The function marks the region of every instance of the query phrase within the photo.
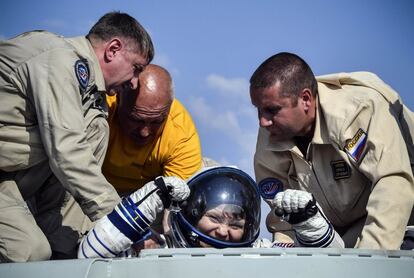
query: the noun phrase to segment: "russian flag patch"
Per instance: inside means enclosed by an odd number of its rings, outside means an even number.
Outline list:
[[[367,139],[367,135],[365,131],[364,131],[360,128],[351,140],[346,144],[345,149],[345,150],[348,154],[355,162],[359,162],[365,147]]]

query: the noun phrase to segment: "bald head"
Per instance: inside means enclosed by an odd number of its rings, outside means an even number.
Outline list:
[[[172,80],[168,71],[161,67],[156,65],[150,64],[145,69],[139,76],[139,83],[137,89],[124,91],[119,93],[119,109],[118,107],[119,122],[123,132],[133,139],[136,144],[143,145],[153,141],[162,130],[164,124],[168,117],[169,111],[174,98]]]
[[[145,69],[139,76],[139,84],[137,93],[136,106],[146,106],[149,108],[153,108],[157,109],[171,104],[174,97],[173,90],[173,86],[171,76],[167,70],[157,65],[149,64]]]

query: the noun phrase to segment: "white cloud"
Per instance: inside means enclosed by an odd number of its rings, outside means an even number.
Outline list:
[[[217,90],[208,94],[209,99],[198,96],[191,96],[189,103],[193,116],[198,119],[201,125],[200,128],[205,128],[212,129],[224,135],[235,143],[236,148],[239,148],[239,152],[242,160],[237,162],[243,165],[243,169],[252,169],[253,154],[256,142],[257,123],[257,118],[255,110],[250,102],[249,94],[247,92],[248,84],[247,80],[240,78],[229,79],[215,74],[210,74],[206,79],[208,86]],[[223,94],[228,95],[228,93],[232,96],[230,101],[222,102]]]
[[[252,169],[251,164],[250,166],[247,161],[253,161],[252,155],[254,151],[256,138],[255,118],[246,117],[245,115],[241,115],[235,110],[223,110],[218,108],[213,105],[209,105],[207,101],[202,97],[194,97],[190,97],[189,108],[192,112],[193,117],[197,118],[201,124],[200,128],[212,129],[224,135],[235,143],[236,148],[240,150],[239,152],[244,160],[240,162],[244,165],[249,165],[248,169]],[[246,166],[241,168],[246,169]]]
[[[241,168],[237,165],[231,165],[231,164],[226,157],[221,157],[218,159],[217,160],[220,165],[233,166],[235,166],[239,168]]]
[[[250,156],[248,157],[243,157],[240,159],[239,159],[237,163],[238,167],[239,167],[248,173],[253,179],[255,178],[254,176],[253,161],[251,157]]]
[[[152,62],[154,64],[156,64],[163,67],[169,71],[171,75],[175,76],[176,77],[180,76],[180,72],[178,68],[172,66],[172,64],[168,55],[164,53],[157,53],[157,51]]]
[[[170,63],[170,59],[169,58],[166,54],[160,53],[156,53],[156,54],[154,58],[153,63],[167,68],[168,67]]]
[[[0,40],[5,40],[6,38],[7,37],[2,34],[0,34]]]
[[[233,111],[220,111],[207,103],[207,101],[202,97],[190,96],[190,109],[192,112],[193,116],[198,118],[204,126],[209,128],[216,129],[232,137],[236,134],[241,134],[241,129],[238,122],[237,117]]]
[[[210,74],[206,79],[208,86],[214,89],[217,89],[220,94],[225,96],[240,97],[244,97],[248,96],[248,92],[249,84],[247,80],[242,78],[235,78],[229,79],[219,75],[215,74]]]
[[[249,93],[249,84],[247,80],[243,78],[227,78],[217,74],[211,74],[206,77],[206,83],[209,88],[214,89],[214,93],[215,93],[222,99],[226,98],[232,101],[225,101],[229,109],[236,110],[237,116],[255,117],[256,113],[254,107],[251,105]]]
[[[257,119],[257,111],[249,101],[248,103],[242,102],[244,103],[239,104],[238,109],[238,113],[242,116],[247,117],[251,119]]]

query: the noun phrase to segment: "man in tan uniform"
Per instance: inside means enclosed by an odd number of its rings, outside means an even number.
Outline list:
[[[260,125],[254,162],[257,181],[265,199],[273,207],[275,193],[287,189],[296,189],[311,192],[321,206],[323,211],[344,240],[346,247],[385,249],[399,249],[413,207],[414,193],[414,185],[411,165],[413,146],[412,138],[413,114],[402,104],[399,95],[372,73],[364,72],[334,74],[315,78],[309,66],[298,56],[288,53],[280,53],[271,57],[261,64],[251,77],[250,95],[253,105],[257,107]],[[268,228],[276,237],[288,233],[290,229],[289,225],[277,218],[272,210],[267,219]]]
[[[117,12],[105,14],[94,26],[86,37],[65,38],[43,31],[28,32],[10,40],[0,42],[0,98],[2,104],[0,108],[0,261],[24,261],[49,259],[52,252],[69,253],[76,250],[77,234],[68,226],[64,226],[65,215],[61,215],[61,207],[67,202],[71,194],[84,212],[93,221],[99,219],[111,211],[120,200],[118,194],[101,173],[101,166],[106,150],[109,133],[106,117],[105,92],[111,93],[113,88],[125,83],[135,89],[139,72],[150,62],[153,56],[153,47],[150,37],[141,25],[129,15]],[[72,234],[72,244],[63,242],[70,239]]]

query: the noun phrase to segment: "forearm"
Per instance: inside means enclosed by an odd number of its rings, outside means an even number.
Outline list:
[[[295,231],[296,245],[306,247],[319,247],[323,248],[328,247],[336,247],[343,248],[344,244],[342,240],[336,232],[333,226],[326,217],[321,209],[317,204],[316,200],[313,195],[307,192],[299,190],[289,190],[291,189],[278,193],[271,202],[275,208],[274,213],[289,223]]]
[[[92,144],[88,140],[87,130],[88,126],[82,109],[82,105],[79,84],[75,76],[73,65],[79,58],[72,48],[50,50],[30,60],[20,67],[26,76],[30,72],[30,84],[28,84],[32,89],[29,97],[34,105],[40,136],[44,150],[48,158],[51,169],[60,182],[73,196],[80,205],[85,214],[93,221],[98,219],[109,213],[120,200],[115,190],[106,180],[102,174],[100,165],[94,155]]]
[[[97,222],[95,226],[82,241],[78,251],[78,258],[107,257],[115,257],[130,248],[133,244],[144,240],[151,233],[149,229],[155,219],[157,214],[163,211],[165,207],[168,207],[170,201],[183,201],[189,196],[189,189],[185,182],[178,178],[174,177],[166,177],[164,178],[157,178],[155,182],[149,182],[143,187],[124,199],[115,208],[111,213]]]
[[[300,235],[297,235],[297,240],[295,241],[295,245],[301,247],[311,247],[332,248],[345,248],[345,246],[344,242],[340,236],[335,230],[333,226],[329,226],[325,233],[313,240],[311,241],[305,241],[300,238]]]
[[[62,184],[74,197],[81,207],[84,212],[93,222],[107,214],[119,203],[120,199],[117,193],[110,183],[106,180],[101,171],[101,167],[93,155],[93,151],[90,146],[89,142],[86,141],[86,135],[78,130],[72,130],[70,131],[53,127],[53,131],[45,128],[44,132],[48,134],[55,134],[52,141],[45,135],[45,141],[48,141],[50,155],[49,161],[51,169]]]

